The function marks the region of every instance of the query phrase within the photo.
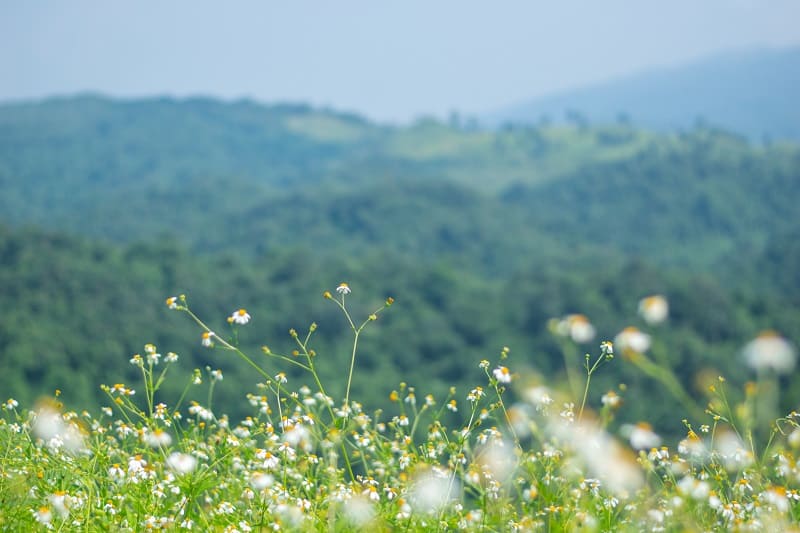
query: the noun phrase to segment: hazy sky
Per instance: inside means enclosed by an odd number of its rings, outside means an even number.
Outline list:
[[[210,95],[230,99],[244,96],[263,101],[304,101],[362,113],[381,120],[407,120],[426,113],[444,115],[452,109],[475,115],[561,89],[588,84],[650,67],[677,64],[726,50],[759,46],[779,47],[800,44],[800,0],[723,0],[483,1],[457,0],[269,1],[141,0],[134,2],[103,0],[0,1],[0,100],[33,98],[91,90],[117,96],[178,95]]]

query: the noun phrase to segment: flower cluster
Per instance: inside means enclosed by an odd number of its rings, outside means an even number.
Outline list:
[[[685,433],[676,439],[646,421],[614,423],[614,417],[625,415],[624,386],[597,396],[588,393],[593,373],[617,351],[631,356],[619,363],[638,365],[660,379],[648,356],[651,336],[630,326],[585,359],[586,378],[583,399],[555,381],[524,370],[504,347],[497,362],[484,359],[477,364],[486,379],[465,391],[451,387],[444,398],[424,393],[404,382],[389,394],[390,407],[371,411],[347,395],[344,403],[328,395],[316,370],[309,341],[317,325],[305,336],[292,329],[297,355],[287,356],[265,348],[264,355],[308,371],[306,385],[299,374],[281,369],[263,373],[243,399],[250,413],[237,422],[211,408],[214,386],[222,386],[223,372],[206,366],[207,399],[172,407],[156,399],[160,378],[177,356],[169,351],[165,357],[150,343],[130,360],[145,381],[140,395],[123,383],[103,387],[111,403],[98,415],[65,411],[57,400],[45,401],[26,412],[14,398],[1,404],[0,440],[10,452],[4,458],[0,488],[5,500],[0,516],[4,529],[225,531],[294,530],[612,531],[745,530],[787,531],[796,526],[800,503],[800,414],[792,412],[776,421],[762,442],[758,426],[748,426],[747,410],[765,402],[755,384],[745,391],[745,403],[731,408],[722,378],[708,389],[715,395],[697,420],[684,420]],[[794,348],[778,334],[764,333],[744,348],[743,356],[764,382],[794,367]],[[555,326],[575,342],[590,341],[585,316],[571,315]],[[658,299],[646,301],[642,314],[648,324],[662,322],[667,312]],[[219,338],[197,319],[210,346],[214,341],[247,359],[237,346]],[[242,308],[228,318],[233,325],[246,325],[251,316]],[[166,305],[191,314],[185,299],[170,299]],[[196,369],[189,382],[203,385],[202,372]],[[335,290],[342,297],[351,292],[344,283]],[[350,316],[344,298],[332,299]]]

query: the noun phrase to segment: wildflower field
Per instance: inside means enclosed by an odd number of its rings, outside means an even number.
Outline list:
[[[129,361],[141,372],[141,382],[102,385],[109,402],[96,413],[69,411],[55,396],[27,407],[10,398],[3,403],[0,424],[0,529],[7,531],[281,531],[800,531],[800,413],[778,413],[780,375],[794,370],[796,354],[792,345],[775,332],[764,332],[744,348],[740,357],[752,368],[754,381],[735,385],[716,375],[707,385],[706,404],[698,404],[670,368],[650,357],[651,334],[629,326],[611,340],[595,341],[596,331],[586,316],[574,315],[552,320],[550,328],[569,354],[579,342],[596,348],[577,360],[565,356],[566,380],[562,385],[532,372],[517,370],[510,348],[499,347],[495,356],[473,363],[485,372],[485,381],[463,390],[452,387],[445,398],[426,394],[425,383],[399,383],[386,392],[388,409],[365,405],[350,395],[353,374],[359,372],[358,349],[360,334],[391,309],[391,296],[365,317],[352,316],[347,301],[355,296],[344,282],[323,296],[341,310],[353,332],[349,367],[340,369],[345,397],[330,397],[316,369],[315,326],[290,331],[289,348],[284,354],[265,346],[255,355],[240,350],[238,341],[254,318],[243,308],[230,314],[223,334],[193,312],[185,295],[167,298],[167,307],[188,317],[199,342],[219,358],[234,357],[252,370],[253,383],[241,383],[241,401],[249,404],[250,416],[237,421],[214,409],[214,388],[225,376],[211,366],[182,376],[172,369],[179,356],[149,344]],[[627,400],[625,387],[604,391],[592,390],[592,376],[616,364],[631,364],[663,386],[678,413],[685,413],[685,434],[671,443],[645,420],[633,425],[616,422]],[[639,314],[654,329],[668,316],[667,299],[657,295],[641,300]],[[186,382],[185,394],[173,405],[163,404],[158,391],[167,379]],[[205,391],[205,402],[183,400],[191,389]],[[289,379],[289,369],[301,370],[305,380]]]

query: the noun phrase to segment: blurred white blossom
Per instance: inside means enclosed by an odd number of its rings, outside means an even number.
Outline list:
[[[632,326],[623,329],[615,338],[614,343],[622,352],[644,353],[650,348],[651,342],[651,337]]]
[[[790,373],[795,367],[796,353],[793,347],[789,342],[773,331],[765,331],[745,346],[743,353],[746,363],[752,368],[758,371],[770,370],[780,374]]]
[[[669,311],[669,306],[666,298],[660,295],[652,295],[640,300],[638,308],[639,313],[648,324],[654,325],[664,322],[667,318]]]

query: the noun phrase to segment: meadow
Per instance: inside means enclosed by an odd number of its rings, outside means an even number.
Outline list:
[[[258,317],[238,308],[226,317],[199,317],[186,295],[169,296],[165,303],[170,312],[184,315],[197,342],[214,362],[226,360],[247,369],[249,381],[235,384],[247,416],[232,419],[216,407],[214,391],[227,378],[216,364],[181,375],[178,354],[149,343],[128,361],[139,377],[136,382],[101,385],[107,402],[95,412],[69,410],[59,392],[30,406],[9,398],[2,405],[0,424],[0,529],[8,531],[456,531],[797,531],[800,518],[800,413],[781,413],[779,377],[794,370],[796,354],[792,345],[775,332],[763,331],[730,360],[749,369],[750,382],[730,384],[724,375],[706,376],[704,400],[697,402],[671,368],[651,355],[652,342],[669,315],[669,302],[658,293],[638,301],[638,312],[650,331],[628,326],[611,339],[601,339],[586,316],[574,314],[552,318],[547,327],[562,349],[567,379],[561,384],[518,362],[510,349],[500,345],[492,357],[471,362],[484,378],[468,387],[452,386],[445,395],[430,395],[424,381],[408,383],[399,378],[395,388],[384,392],[387,408],[363,403],[351,391],[353,376],[359,374],[359,339],[388,315],[397,312],[392,296],[378,297],[370,311],[359,317],[353,310],[374,300],[355,284],[342,283],[319,297],[344,317],[351,344],[333,384],[322,379],[316,365],[331,354],[315,351],[316,324],[289,330],[284,352],[265,345],[252,354],[240,346]],[[632,367],[661,385],[674,412],[690,411],[678,440],[662,436],[646,418],[634,424],[617,421],[628,407],[625,386],[597,391],[592,380],[616,364]],[[172,405],[164,403],[160,390],[168,382],[180,383],[184,392]],[[656,401],[656,396],[639,395],[634,402]]]

